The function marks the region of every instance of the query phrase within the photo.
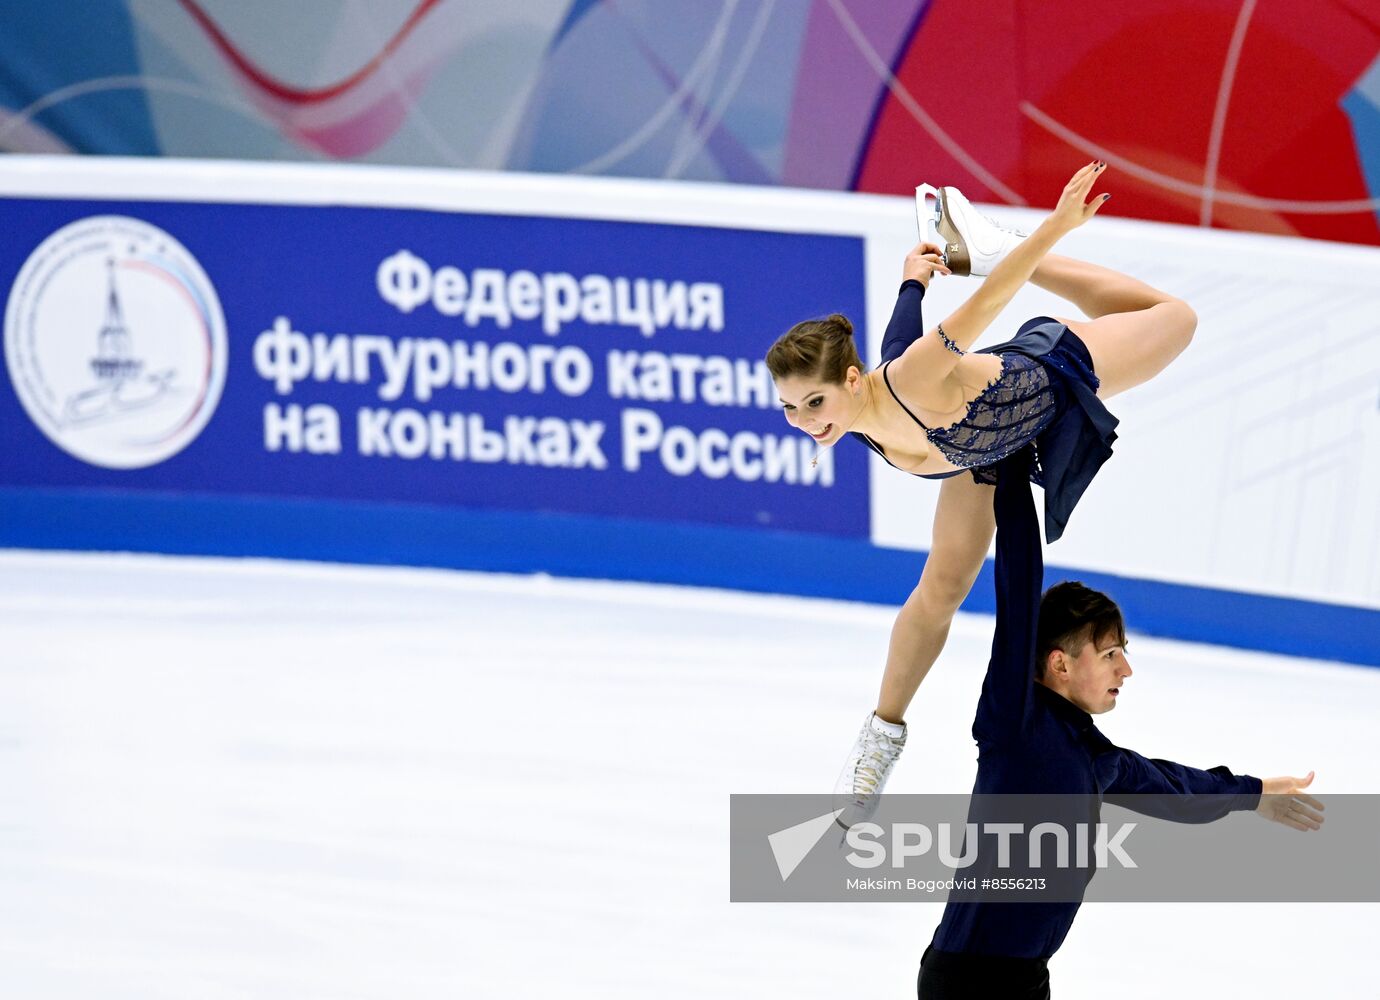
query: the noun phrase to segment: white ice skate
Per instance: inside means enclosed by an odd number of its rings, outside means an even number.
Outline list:
[[[874,728],[875,712],[865,722],[836,785],[833,800],[837,823],[846,828],[870,818],[876,811],[880,803],[880,797],[890,773],[906,742],[906,730],[903,723],[901,735],[896,738]]]
[[[936,188],[924,183],[916,188],[917,216],[921,241],[933,240],[943,246],[945,263],[955,275],[986,276],[1027,234],[1013,228],[1003,226],[976,211],[964,195],[955,187]],[[931,225],[937,238],[931,236]]]

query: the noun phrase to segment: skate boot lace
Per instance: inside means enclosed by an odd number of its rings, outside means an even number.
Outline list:
[[[895,764],[904,746],[904,742],[884,737],[869,729],[865,735],[862,751],[854,767],[853,790],[855,796],[869,796],[877,793],[891,766]]]
[[[1026,237],[1030,234],[1011,226],[1003,225],[988,215],[981,213],[976,213],[994,228],[1002,232],[1022,238]]]

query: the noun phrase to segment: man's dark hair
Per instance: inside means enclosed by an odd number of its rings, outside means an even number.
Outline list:
[[[1077,656],[1089,640],[1095,641],[1099,648],[1111,638],[1118,645],[1125,645],[1125,626],[1120,607],[1106,595],[1073,581],[1066,581],[1049,588],[1042,597],[1039,616],[1037,646],[1036,678],[1043,678],[1049,653],[1054,650],[1061,650],[1070,656]]]

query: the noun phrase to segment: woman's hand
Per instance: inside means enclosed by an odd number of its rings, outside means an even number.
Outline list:
[[[1324,806],[1320,801],[1302,791],[1312,783],[1315,773],[1311,772],[1304,778],[1286,776],[1263,779],[1261,796],[1257,811],[1267,819],[1301,831],[1319,829],[1323,821],[1322,813]]]
[[[919,243],[909,252],[905,260],[903,271],[903,281],[913,279],[919,281],[926,289],[934,273],[946,275],[951,274],[950,269],[943,263],[941,246],[931,243]]]
[[[1056,206],[1047,221],[1053,224],[1063,233],[1069,232],[1091,219],[1111,196],[1107,194],[1098,195],[1089,200],[1089,196],[1096,181],[1107,167],[1103,161],[1094,161],[1077,172],[1067,184]]]

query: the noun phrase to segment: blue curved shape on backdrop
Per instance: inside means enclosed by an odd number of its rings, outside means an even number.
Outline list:
[[[124,0],[87,0],[76,14],[70,5],[29,3],[7,4],[0,10],[0,106],[18,112],[49,94],[74,84],[106,77],[136,77],[142,73],[131,14]],[[32,120],[78,152],[117,155],[158,155],[162,153],[143,89],[125,87],[73,96],[39,112]]]

